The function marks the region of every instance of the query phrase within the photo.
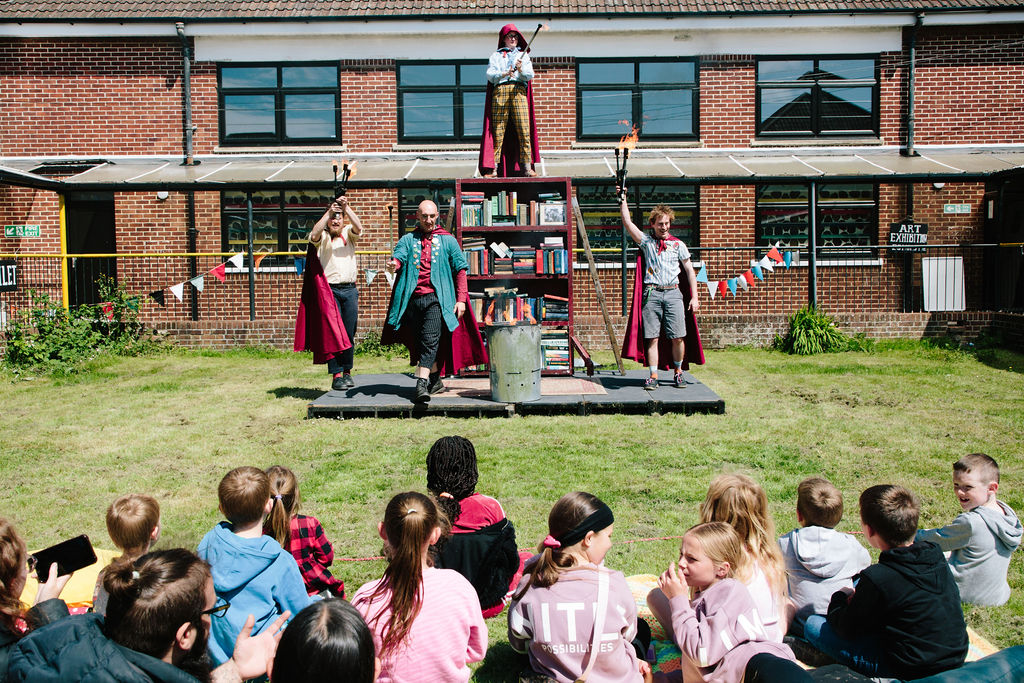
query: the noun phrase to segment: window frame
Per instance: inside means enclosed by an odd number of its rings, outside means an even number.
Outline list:
[[[754,66],[755,96],[755,109],[754,120],[756,137],[762,139],[787,139],[791,138],[814,139],[824,139],[858,137],[878,137],[880,133],[881,58],[879,54],[799,55],[772,55],[756,57]],[[843,81],[830,81],[825,79],[815,78],[811,89],[810,131],[764,131],[761,114],[762,108],[762,92],[765,87],[769,89],[780,89],[786,87],[805,87],[809,81],[787,80],[764,81],[760,79],[760,65],[765,62],[807,61],[812,59],[814,73],[819,73],[819,61],[858,60],[874,62],[872,82],[862,79]],[[872,86],[872,97],[871,128],[836,131],[822,131],[822,82],[828,87],[838,84],[856,87]]]
[[[341,64],[336,61],[329,61],[217,63],[218,126],[219,144],[224,147],[301,145],[317,146],[342,144],[341,90],[340,86]],[[334,123],[335,133],[333,137],[303,138],[289,138],[286,134],[286,115],[285,98],[290,95],[334,95]],[[275,103],[274,124],[275,131],[273,135],[262,133],[227,133],[225,96],[242,95],[264,95],[273,94]],[[272,68],[276,70],[277,83],[275,87],[224,88],[222,71],[234,68]],[[304,86],[300,87],[284,87],[283,82],[283,69],[296,67],[333,67],[336,73],[333,86],[329,87]]]
[[[273,217],[276,223],[276,243],[270,253],[288,252],[288,256],[271,257],[260,269],[284,267],[286,263],[283,259],[305,256],[306,248],[290,249],[288,226],[290,218],[300,216],[311,220],[310,231],[326,210],[331,199],[331,189],[305,188],[269,189],[255,188],[249,191],[255,193],[260,192],[277,195],[278,201],[276,205],[253,204],[253,219]],[[233,219],[240,219],[247,222],[247,210],[246,206],[238,207],[228,202],[228,194],[247,194],[242,190],[227,190],[220,192],[221,244],[222,251],[229,252],[246,251],[246,247],[230,243],[229,222]],[[316,193],[309,205],[287,204],[288,193],[297,193],[301,197],[303,192]],[[254,245],[254,251],[258,254],[264,251],[261,245]],[[302,243],[308,242],[308,233],[304,233]],[[299,245],[300,240],[296,240],[294,244]]]
[[[622,133],[610,134],[584,134],[583,105],[582,93],[591,90],[617,90],[630,92],[632,105],[631,120],[637,126],[640,137],[645,140],[674,140],[697,141],[700,137],[700,59],[696,57],[660,58],[628,57],[618,58],[584,58],[575,60],[576,98],[576,139],[580,142],[617,140],[631,131],[624,129]],[[691,89],[692,121],[692,134],[672,134],[664,135],[644,133],[642,125],[635,123],[642,120],[642,96],[645,91],[665,91],[681,89]],[[632,63],[634,70],[633,81],[630,85],[618,84],[580,84],[580,65],[599,63]],[[640,64],[661,63],[679,63],[681,62],[693,64],[694,78],[693,83],[681,84],[660,83],[656,84],[640,84]]]
[[[462,84],[462,66],[481,66],[485,73],[488,60],[464,59],[455,60],[404,60],[396,61],[395,76],[397,115],[397,143],[402,144],[476,144],[480,142],[480,132],[468,136],[464,129],[464,119],[465,113],[462,109],[463,94],[474,92],[484,93],[486,102],[487,81],[485,75],[482,83],[469,86]],[[405,134],[405,97],[406,93],[451,93],[453,97],[453,133],[452,137],[440,136],[409,136]],[[401,70],[403,66],[452,66],[455,70],[455,83],[451,86],[425,85],[401,85]],[[481,128],[484,116],[482,108],[480,112]]]

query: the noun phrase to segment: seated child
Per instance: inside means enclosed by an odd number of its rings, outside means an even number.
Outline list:
[[[710,683],[730,683],[734,681],[811,681],[810,676],[797,665],[789,646],[770,640],[754,601],[745,585],[733,578],[734,569],[749,561],[743,550],[740,538],[732,526],[723,522],[709,522],[690,527],[682,540],[678,564],[670,564],[659,580],[659,589],[669,599],[671,631],[683,655],[698,668],[701,679]]]
[[[834,529],[843,516],[843,501],[841,492],[828,480],[816,476],[803,480],[798,487],[797,518],[802,527],[780,537],[779,543],[786,566],[789,595],[796,611],[794,619],[800,624],[809,614],[825,614],[832,595],[843,588],[853,588],[853,577],[870,564],[870,554],[853,536]]]
[[[326,599],[312,603],[290,621],[277,647],[270,678],[271,683],[324,683],[328,681],[344,680],[348,683],[373,683],[377,678],[381,664],[375,655],[372,635],[359,612],[346,601],[339,599]]]
[[[603,561],[611,545],[614,517],[609,507],[589,492],[568,493],[555,503],[548,517],[549,533],[538,548],[539,555],[531,559],[508,609],[508,637],[511,648],[527,655],[533,671],[561,682],[583,680],[592,683],[639,683],[650,676],[651,669],[643,657],[650,643],[649,627],[642,621],[645,633],[639,637],[636,603],[622,573],[604,568]]]
[[[994,459],[982,453],[973,453],[965,456],[953,464],[953,486],[955,495],[964,511],[945,527],[918,531],[916,539],[934,542],[945,552],[949,553],[948,564],[959,589],[962,601],[983,606],[996,606],[1005,604],[1010,596],[1007,574],[1011,555],[1021,544],[1022,526],[1015,513],[1010,507],[996,498],[999,482],[999,467]]]
[[[198,547],[198,555],[210,565],[216,594],[231,605],[221,618],[212,619],[209,638],[209,651],[215,667],[231,658],[237,638],[250,614],[256,616],[252,634],[257,635],[270,626],[286,610],[296,615],[311,602],[294,558],[271,537],[263,535],[263,523],[272,506],[269,479],[263,471],[254,467],[240,467],[228,472],[218,486],[219,509],[228,520],[220,523],[204,536]]]
[[[270,490],[273,501],[271,511],[264,525],[264,533],[275,538],[283,548],[289,551],[297,562],[309,595],[315,595],[325,591],[333,597],[344,598],[344,582],[332,575],[328,568],[333,563],[333,548],[317,518],[298,514],[301,502],[296,475],[289,469],[282,466],[273,466],[265,470],[270,482]]]
[[[515,530],[498,501],[475,491],[479,476],[474,445],[462,436],[447,436],[437,439],[427,455],[427,487],[437,497],[438,505],[448,518],[451,535],[442,538],[437,545],[436,567],[457,570],[475,587],[485,618],[501,613],[506,597],[519,581],[521,563],[516,544]]]
[[[855,588],[838,591],[832,597],[827,616],[813,615],[807,618],[803,635],[813,646],[845,665],[869,677],[921,678],[960,666],[967,655],[969,643],[958,591],[939,547],[928,541],[915,542],[919,512],[918,504],[911,491],[896,485],[877,485],[867,489],[860,495],[860,512],[862,528],[869,543],[882,551],[877,564],[871,565],[855,578]]]
[[[106,515],[106,524],[109,536],[116,547],[122,551],[122,555],[111,562],[109,566],[117,564],[131,562],[147,553],[160,536],[160,505],[153,497],[142,494],[127,494],[116,499],[108,508]],[[93,611],[104,616],[109,596],[103,586],[106,567],[99,573],[93,595]]]

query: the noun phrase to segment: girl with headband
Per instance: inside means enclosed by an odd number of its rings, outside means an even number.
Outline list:
[[[509,642],[516,651],[528,653],[532,671],[560,681],[588,681],[592,683],[635,682],[650,680],[651,670],[644,658],[650,639],[649,628],[643,623],[644,635],[639,639],[636,605],[622,573],[603,568],[603,559],[610,548],[614,517],[609,507],[590,493],[576,492],[564,495],[552,508],[548,521],[549,532],[538,548],[538,554],[529,562],[509,609],[508,624]]]

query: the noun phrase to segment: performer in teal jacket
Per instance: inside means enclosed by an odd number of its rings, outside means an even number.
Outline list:
[[[411,364],[416,365],[417,388],[414,400],[418,403],[428,402],[431,395],[445,389],[440,376],[453,373],[462,367],[488,362],[476,321],[469,306],[467,275],[468,264],[456,239],[444,229],[437,227],[438,209],[432,201],[423,201],[417,209],[417,229],[401,238],[394,249],[386,270],[397,274],[386,324],[382,337],[382,343],[404,343],[410,350]]]

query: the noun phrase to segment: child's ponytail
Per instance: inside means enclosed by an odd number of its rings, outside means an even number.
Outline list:
[[[270,494],[273,500],[271,511],[264,524],[264,532],[276,539],[282,547],[286,548],[289,541],[290,534],[291,518],[298,512],[300,501],[296,475],[289,469],[282,466],[272,466],[265,471],[270,482]]]
[[[592,530],[597,531],[612,524],[611,510],[593,494],[582,492],[574,492],[565,495],[555,503],[549,515],[548,522],[549,534],[538,547],[538,558],[529,570],[530,580],[519,594],[521,596],[528,588],[552,586],[557,581],[561,572],[575,565],[577,561],[574,555],[566,550],[569,546],[575,545],[584,537],[577,532],[583,531],[583,536],[589,529],[582,529],[581,525],[591,519],[602,526],[594,526]]]

